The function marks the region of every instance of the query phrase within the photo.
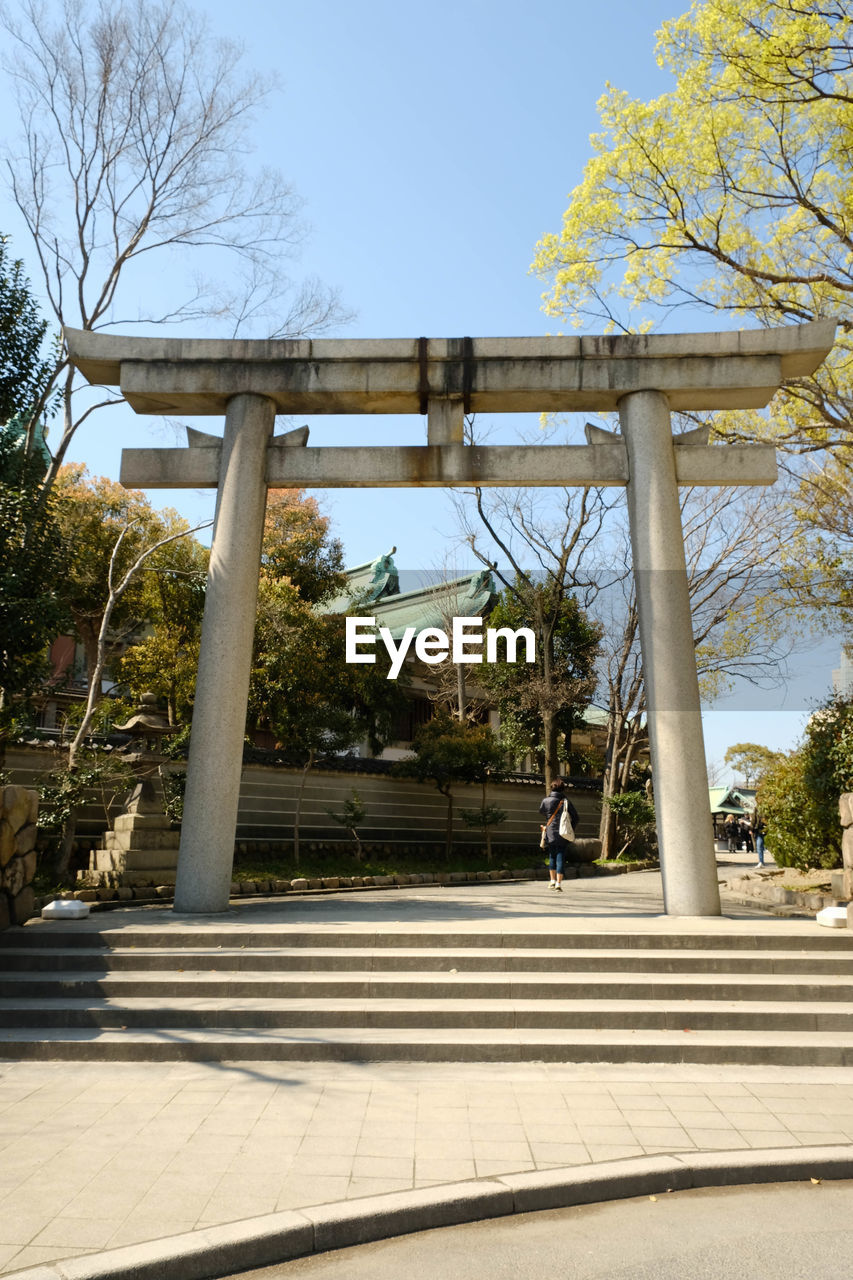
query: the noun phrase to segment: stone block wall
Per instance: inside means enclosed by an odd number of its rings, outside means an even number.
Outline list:
[[[0,930],[15,924],[24,924],[35,911],[35,899],[32,883],[36,867],[36,851],[38,792],[20,786],[8,785],[0,789]]]
[[[840,796],[839,803],[839,813],[842,830],[842,897],[849,901],[853,898],[853,794],[845,793]]]

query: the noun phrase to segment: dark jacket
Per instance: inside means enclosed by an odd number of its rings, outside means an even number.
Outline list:
[[[566,843],[564,838],[559,835],[559,826],[562,814],[554,817],[553,821],[549,822],[549,820],[563,801],[564,801],[571,818],[573,827],[577,831],[579,817],[576,809],[564,791],[553,791],[540,802],[539,811],[546,825],[546,844]]]

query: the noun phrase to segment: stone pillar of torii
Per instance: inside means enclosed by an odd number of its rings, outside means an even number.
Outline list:
[[[223,438],[189,429],[186,449],[124,449],[120,481],[130,488],[218,488],[193,720],[174,910],[189,913],[223,912],[229,903],[266,494],[269,487],[624,486],[627,490],[665,909],[672,916],[719,916],[720,908],[678,486],[771,485],[777,477],[774,447],[707,443],[707,432],[671,435],[671,411],[762,408],[783,382],[814,373],[834,345],[834,321],[754,331],[661,335],[522,338],[349,340],[196,340],[128,337],[65,330],[70,360],[92,384],[117,385],[134,411],[149,414],[225,416]],[[465,413],[617,411],[621,433],[587,427],[587,446],[473,446],[462,441]],[[276,414],[426,414],[427,445],[309,447],[307,427],[273,437]]]

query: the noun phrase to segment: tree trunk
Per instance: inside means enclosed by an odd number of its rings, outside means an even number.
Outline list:
[[[607,797],[616,794],[619,789],[621,741],[624,723],[621,717],[614,717],[609,726],[609,740],[608,744],[609,756],[603,779],[602,792],[602,805],[599,835],[601,843],[601,860],[608,860],[613,857],[616,837],[616,824],[614,814],[605,801]]]
[[[77,824],[77,813],[73,807],[63,827],[58,851],[54,863],[54,873],[58,883],[64,884],[70,880],[70,867]]]
[[[553,713],[549,710],[542,710],[543,727],[544,755],[544,766],[546,790],[550,790],[553,778],[559,776],[559,768],[557,734]]]
[[[294,866],[298,870],[300,866],[300,831],[301,811],[305,786],[308,774],[313,765],[316,752],[312,749],[309,753],[308,761],[303,768],[299,789],[297,794],[294,818],[294,836],[293,840],[294,850]]]
[[[466,701],[466,687],[464,667],[462,663],[456,663],[457,679],[457,691],[458,719],[461,724],[465,719]]]
[[[491,867],[492,859],[492,844],[491,829],[489,825],[484,821],[483,829],[487,864]],[[481,810],[485,818],[487,804],[487,784],[485,778],[481,785]]]

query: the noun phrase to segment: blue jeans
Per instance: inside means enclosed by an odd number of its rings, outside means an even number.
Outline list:
[[[563,875],[564,859],[566,844],[561,838],[560,840],[548,844],[549,864],[550,870],[554,871],[558,874]]]
[[[758,862],[763,865],[765,854],[765,838],[763,834],[754,834],[754,844]]]

